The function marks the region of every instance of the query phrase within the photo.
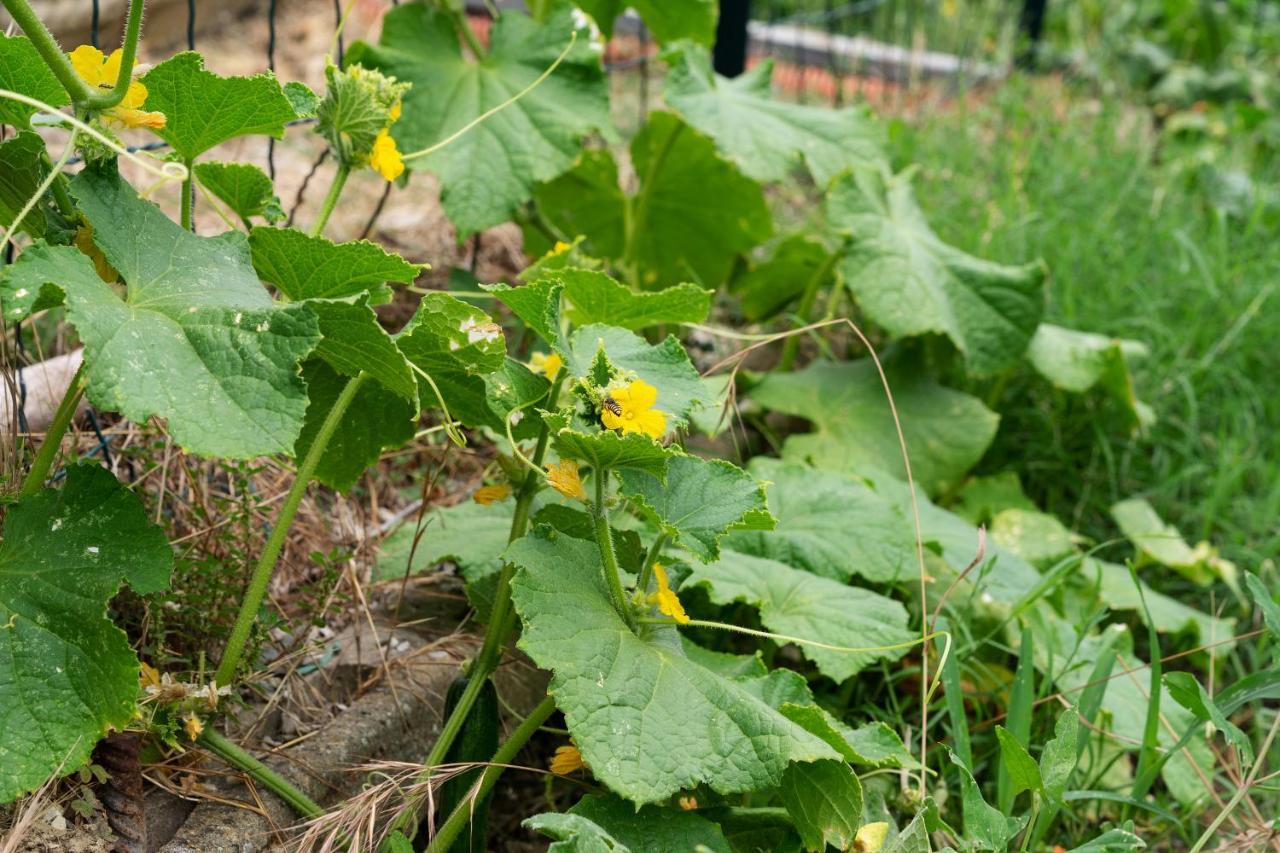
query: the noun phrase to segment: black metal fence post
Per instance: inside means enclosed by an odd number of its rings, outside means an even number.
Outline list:
[[[727,77],[734,77],[742,73],[746,66],[748,33],[747,28],[750,0],[719,0],[719,16],[713,55],[715,72]]]
[[[1019,22],[1019,28],[1025,39],[1025,48],[1018,58],[1019,67],[1029,69],[1035,67],[1039,45],[1043,33],[1047,4],[1047,0],[1024,0]]]

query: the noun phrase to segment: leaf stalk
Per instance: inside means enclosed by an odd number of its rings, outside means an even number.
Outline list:
[[[24,498],[32,497],[42,489],[61,446],[61,442],[73,419],[85,389],[84,373],[86,368],[83,360],[59,405],[39,450],[23,482],[19,495]]]

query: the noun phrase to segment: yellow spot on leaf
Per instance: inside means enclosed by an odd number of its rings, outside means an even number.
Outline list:
[[[886,839],[889,825],[885,822],[876,822],[864,825],[856,832],[853,848],[858,853],[878,853]]]

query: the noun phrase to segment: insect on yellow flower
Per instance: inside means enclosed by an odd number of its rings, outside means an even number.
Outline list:
[[[549,766],[550,771],[557,775],[568,775],[583,769],[585,765],[580,752],[576,746],[570,745],[563,745],[557,748]]]
[[[653,408],[658,392],[655,387],[642,380],[635,380],[629,384],[608,390],[601,419],[606,428],[621,430],[623,434],[637,432],[659,440],[666,432],[666,413]]]
[[[485,506],[504,500],[511,496],[512,490],[510,486],[506,484],[497,484],[480,487],[474,494],[473,498],[475,502]]]
[[[660,612],[671,617],[679,624],[688,624],[690,620],[677,595],[670,587],[669,580],[665,570],[660,563],[655,562],[652,566],[654,576],[658,589],[647,597],[649,602],[657,605]]]
[[[566,459],[546,466],[548,483],[557,491],[566,497],[582,500],[586,500],[587,496],[580,477],[578,462]]]
[[[89,45],[81,45],[68,55],[72,65],[80,77],[90,86],[96,89],[113,90],[120,71],[122,52],[119,48],[106,57],[99,49]],[[122,100],[115,106],[102,112],[107,119],[116,121],[128,128],[146,127],[153,129],[163,128],[167,121],[163,113],[142,110],[148,94],[145,84],[132,79]]]
[[[543,375],[549,379],[554,379],[563,366],[563,361],[559,354],[535,352],[531,356],[529,367],[532,372]]]
[[[388,182],[394,181],[403,173],[405,168],[402,157],[397,148],[395,140],[391,137],[388,129],[382,129],[376,138],[370,153],[369,165],[383,177]]]
[[[197,740],[203,731],[204,725],[200,718],[194,712],[190,712],[184,717],[183,722],[185,731],[189,739],[193,741]]]

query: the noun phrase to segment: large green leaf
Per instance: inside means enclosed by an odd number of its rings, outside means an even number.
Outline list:
[[[825,188],[835,176],[858,166],[876,165],[886,161],[883,134],[864,106],[837,109],[791,103],[772,97],[773,60],[765,60],[732,80],[714,73],[709,51],[698,46],[685,46],[666,55],[671,68],[664,86],[664,100],[693,127],[714,139],[721,152],[751,178],[762,181],[782,181],[803,161],[819,186]]]
[[[639,505],[642,513],[653,522],[673,541],[705,561],[719,557],[719,541],[729,530],[737,528],[770,529],[775,521],[768,514],[763,486],[748,473],[724,460],[705,460],[696,456],[677,455],[671,457],[666,465],[665,479],[637,470],[622,473],[620,491]]]
[[[949,751],[949,757],[959,773],[964,817],[964,833],[969,849],[979,850],[1004,851],[1020,829],[1023,822],[1005,816],[997,809],[986,802],[980,788],[969,770],[955,753]]]
[[[199,52],[182,52],[157,65],[141,78],[147,89],[146,109],[165,113],[166,124],[154,132],[171,145],[174,151],[189,162],[211,148],[232,138],[249,135],[283,136],[285,124],[295,118],[294,109],[271,71],[249,77],[221,77],[205,69]]]
[[[1236,565],[1220,557],[1207,542],[1201,542],[1194,549],[1186,542],[1177,528],[1163,521],[1148,501],[1137,497],[1116,503],[1111,510],[1112,515],[1123,534],[1132,542],[1139,555],[1139,563],[1156,563],[1173,569],[1199,585],[1207,586],[1217,577],[1235,588],[1238,582]]]
[[[430,293],[423,297],[415,314],[395,340],[399,348],[416,367],[431,378],[447,403],[451,415],[470,427],[489,426],[502,430],[505,426],[502,417],[490,403],[486,377],[503,369],[506,363],[505,346],[502,330],[482,311],[445,293]],[[438,401],[429,383],[420,376],[419,387],[420,403],[423,408],[438,406]]]
[[[1020,266],[1005,266],[971,256],[942,242],[930,227],[911,190],[912,170],[890,177],[876,169],[859,169],[834,184],[828,196],[827,209],[831,227],[853,239],[843,264],[845,280],[867,316],[897,338],[933,333],[949,336],[974,374],[989,374],[1011,366],[1023,355],[1043,313],[1045,266],[1040,261]]]
[[[559,457],[581,461],[595,470],[631,470],[643,472],[655,478],[664,478],[668,459],[677,451],[668,449],[658,442],[641,433],[620,434],[612,430],[592,431],[584,427],[576,428],[565,415],[544,415],[544,419],[549,426],[553,448]]]
[[[898,435],[879,375],[869,359],[842,363],[815,362],[799,372],[769,374],[751,392],[752,399],[765,407],[807,419],[816,426],[813,433],[788,437],[783,456],[808,462],[821,469],[871,475],[878,471],[905,480]],[[993,440],[1000,417],[976,398],[939,385],[922,376],[906,371],[889,373],[889,382],[905,437],[914,480],[931,495],[956,484],[979,460]]]
[[[133,720],[138,687],[139,666],[125,635],[106,618],[107,605],[123,581],[143,595],[166,587],[172,566],[172,553],[162,529],[150,524],[142,504],[107,471],[94,465],[71,466],[61,490],[46,490],[9,508],[0,549],[0,803],[6,803],[42,784],[51,774],[71,772],[84,762],[99,739],[110,729],[122,729]]]
[[[81,280],[90,281],[90,277],[97,278],[92,262],[77,249],[69,246],[52,246],[40,239],[25,248],[14,264],[0,268],[0,302],[6,322],[19,322],[31,315],[63,304],[65,297],[63,288]]]
[[[650,626],[638,637],[610,605],[597,546],[541,527],[511,546],[505,557],[521,567],[512,584],[513,600],[526,625],[519,644],[538,665],[553,672],[549,689],[593,774],[618,794],[640,804],[655,802],[702,783],[725,795],[777,786],[788,763],[839,757],[826,743],[801,729],[737,684],[701,667],[684,656],[676,630],[668,626]]]
[[[587,152],[573,170],[537,190],[539,209],[565,234],[586,236],[594,253],[639,271],[635,284],[656,291],[688,280],[712,289],[724,281],[737,257],[770,237],[773,221],[760,186],[718,155],[713,142],[670,113],[655,112],[631,144],[631,159],[640,185],[637,195],[629,202],[618,188],[617,166],[605,152]],[[632,258],[626,258],[626,205],[631,204]]]
[[[718,561],[694,566],[684,585],[705,585],[714,603],[745,602],[759,609],[761,622],[768,630],[785,635],[848,648],[871,648],[909,643],[915,635],[908,629],[908,615],[902,604],[873,592],[849,586],[770,560],[726,550]],[[820,672],[838,682],[846,680],[878,660],[897,660],[908,652],[906,647],[882,651],[840,652],[802,644],[799,651],[816,664]]]
[[[568,302],[567,315],[575,325],[601,324],[636,330],[664,323],[700,323],[705,320],[711,306],[712,292],[688,283],[678,284],[656,292],[637,292],[598,271],[572,268],[560,271],[553,276],[564,284],[564,295]]]
[[[501,555],[508,545],[514,506],[509,501],[483,505],[469,500],[450,507],[435,509],[426,514],[421,529],[411,520],[400,526],[380,544],[374,577],[381,580],[419,573],[447,559],[456,563],[465,576],[496,572],[501,566]]]
[[[347,492],[369,466],[376,462],[384,450],[402,446],[414,437],[417,413],[416,400],[390,392],[385,386],[366,381],[357,391],[322,456],[314,474],[316,479],[340,492]],[[295,456],[302,459],[310,448],[323,422],[350,379],[335,372],[330,364],[314,358],[303,370],[310,396],[305,421],[295,448]]]
[[[744,531],[731,533],[724,544],[735,551],[776,560],[817,575],[843,582],[856,575],[884,584],[916,576],[912,527],[908,516],[864,480],[796,464],[758,458],[750,466],[751,473],[767,483],[768,509],[778,521],[772,532]]]
[[[47,175],[44,160],[46,150],[44,141],[37,133],[21,130],[17,135],[0,143],[0,227],[9,228],[15,218],[36,192]],[[51,196],[47,195],[28,211],[18,228],[34,238],[44,237],[51,230],[65,232],[70,230],[52,201]]]
[[[571,339],[569,368],[574,376],[587,376],[601,349],[614,367],[632,373],[657,389],[658,395],[655,407],[671,415],[678,424],[685,422],[692,410],[701,406],[708,396],[707,390],[680,342],[673,335],[651,345],[643,338],[630,331],[611,326],[589,325],[575,331]]]
[[[614,20],[629,7],[634,8],[642,17],[646,26],[658,41],[663,43],[677,39],[688,38],[709,46],[714,40],[716,31],[717,7],[715,0],[575,0],[575,4],[592,16],[605,36],[612,36]]]
[[[789,766],[784,774],[779,793],[806,850],[825,852],[830,844],[840,850],[850,849],[860,823],[863,809],[863,792],[857,776],[844,761],[826,760]]]
[[[569,350],[568,345],[563,339],[560,320],[561,316],[561,295],[564,287],[559,281],[551,278],[545,278],[516,287],[503,284],[482,285],[483,289],[492,293],[516,315],[524,324],[544,341],[567,356]]]
[[[1097,583],[1099,601],[1111,609],[1135,611],[1140,619],[1145,620],[1148,612],[1157,631],[1175,633],[1189,630],[1194,632],[1201,643],[1214,643],[1220,654],[1229,650],[1221,645],[1235,634],[1236,619],[1214,617],[1177,599],[1161,593],[1142,582],[1142,596],[1140,597],[1126,566],[1087,557],[1078,574],[1079,579],[1089,587]]]
[[[55,108],[65,106],[69,101],[67,94],[29,39],[24,36],[10,36],[0,33],[0,87],[44,102]],[[36,111],[26,104],[6,98],[0,98],[0,124],[9,124],[21,129],[28,128],[29,117]]]
[[[698,814],[675,809],[646,806],[638,810],[631,804],[615,796],[591,794],[581,799],[566,813],[546,813],[527,819],[523,824],[559,841],[548,848],[561,853],[596,851],[643,853],[667,853],[671,851],[705,851],[709,853],[730,853],[731,848],[716,824]]]
[[[306,303],[317,318],[322,338],[315,351],[316,356],[326,361],[332,368],[349,377],[355,377],[363,372],[389,390],[413,404],[419,399],[415,376],[404,355],[381,326],[375,312],[367,303],[367,297],[362,296],[353,302],[334,300],[312,300]]]
[[[1149,351],[1145,344],[1132,340],[1113,338],[1042,323],[1037,329],[1030,342],[1027,354],[1034,368],[1057,387],[1076,393],[1083,393],[1098,385],[1124,406],[1138,426],[1150,426],[1156,419],[1154,410],[1137,398],[1130,367],[1133,362],[1147,358]]]
[[[532,195],[534,184],[555,178],[571,165],[588,133],[611,128],[607,91],[599,55],[585,29],[560,65],[538,87],[468,131],[464,137],[426,157],[406,162],[410,168],[428,170],[440,176],[444,208],[461,236],[508,220]],[[403,114],[391,129],[401,151],[409,153],[437,144],[527,88],[546,71],[569,44],[576,28],[569,8],[563,8],[543,25],[518,12],[503,12],[492,25],[488,55],[478,62],[464,58],[449,17],[418,2],[392,9],[384,19],[379,45],[357,43],[347,52],[347,62],[375,68],[413,86],[403,99]]]
[[[408,262],[398,255],[388,252],[376,243],[363,240],[335,243],[321,236],[311,236],[292,228],[259,227],[253,229],[249,237],[254,267],[263,279],[275,285],[291,300],[322,298],[344,298],[368,292],[375,303],[390,301],[391,294],[387,282],[412,283],[426,266]]]
[[[175,442],[196,454],[237,458],[292,452],[308,402],[297,364],[315,347],[319,337],[315,318],[305,306],[276,306],[253,272],[244,235],[233,232],[214,238],[201,238],[179,227],[114,174],[88,168],[75,178],[71,188],[92,228],[94,241],[128,284],[123,299],[99,277],[89,259],[66,246],[21,256],[24,279],[58,285],[65,293],[69,317],[86,346],[87,396],[100,408],[117,411],[139,424],[154,415],[165,418]]]
[[[835,270],[829,262],[831,252],[820,243],[804,235],[797,234],[786,238],[775,247],[769,257],[733,281],[731,290],[740,296],[743,315],[753,323],[770,318],[803,293],[806,287],[815,276],[821,276],[819,288],[825,288],[834,280]]]
[[[285,218],[285,214],[275,193],[274,186],[267,174],[254,164],[231,162],[206,162],[195,165],[193,169],[196,178],[203,187],[225,204],[248,226],[252,217],[261,217],[269,222],[276,222]]]

